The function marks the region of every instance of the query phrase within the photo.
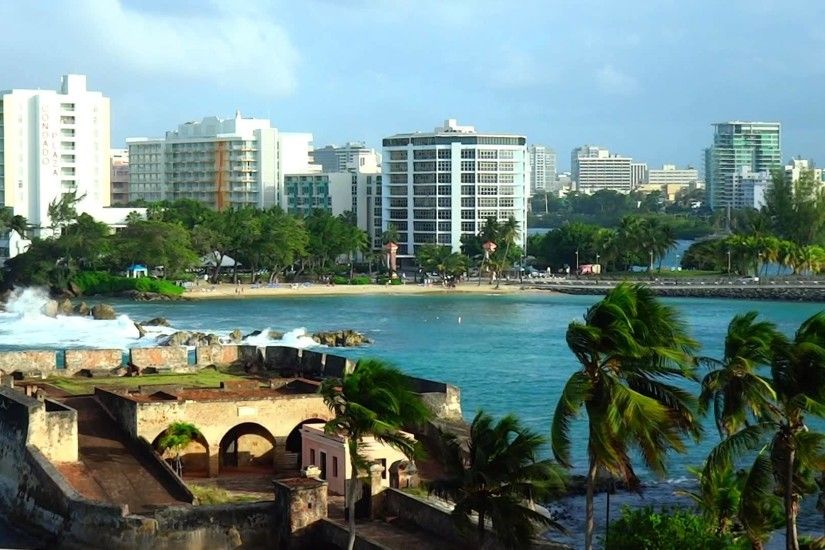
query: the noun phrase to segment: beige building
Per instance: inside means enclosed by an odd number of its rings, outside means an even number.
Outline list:
[[[306,423],[301,428],[302,443],[301,464],[303,470],[312,465],[320,469],[320,478],[327,481],[330,493],[344,495],[346,490],[346,482],[353,477],[349,449],[346,437],[325,433],[323,423]],[[365,437],[359,444],[359,451],[368,462],[378,464],[383,467],[381,474],[381,486],[390,487],[390,471],[400,463],[407,460],[406,456],[396,449],[377,441],[372,437]],[[406,432],[400,432],[414,442],[414,436]]]
[[[128,149],[112,149],[110,157],[111,175],[111,205],[126,205],[129,201],[129,162]]]

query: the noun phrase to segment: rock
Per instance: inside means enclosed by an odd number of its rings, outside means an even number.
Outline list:
[[[242,340],[243,336],[240,330],[237,329],[230,332],[229,336],[231,343],[235,344],[239,344]]]
[[[260,330],[255,330],[250,333],[244,336],[243,338],[244,340],[250,338],[250,337],[254,337],[259,335],[263,332]]]
[[[68,284],[68,290],[75,296],[80,296],[83,294],[82,289],[78,286],[76,282],[72,281],[71,280]]]
[[[206,338],[201,338],[201,342],[205,341],[205,345],[221,345],[220,337],[215,334],[209,334],[204,337]],[[204,343],[199,343],[196,345],[204,345]]]
[[[347,330],[337,331],[319,332],[312,335],[313,340],[323,345],[330,347],[351,347],[360,346],[371,342],[362,333],[349,329]]]
[[[268,335],[269,339],[274,340],[280,340],[283,338],[284,334],[285,333],[277,331],[271,330],[268,333]]]
[[[69,299],[64,299],[59,301],[57,305],[58,309],[58,314],[66,316],[74,314],[74,307],[72,303]]]
[[[53,300],[48,300],[41,309],[41,311],[44,315],[52,318],[56,317],[59,311],[59,305],[57,301]]]
[[[167,319],[163,317],[157,317],[147,321],[140,323],[145,326],[156,326],[171,327],[171,325]]]
[[[147,332],[145,330],[140,324],[136,323],[134,323],[135,326],[138,331],[139,334],[138,339],[142,338],[142,337],[146,336]]]
[[[161,342],[161,345],[168,346],[175,346],[188,345],[187,343],[190,338],[192,338],[192,333],[185,331],[178,331],[166,337],[167,338]]]
[[[91,308],[91,313],[94,319],[99,320],[112,320],[116,319],[116,313],[114,309],[111,305],[107,304],[97,304]]]
[[[73,307],[73,315],[84,316],[88,316],[90,312],[89,306],[85,302],[81,302]]]

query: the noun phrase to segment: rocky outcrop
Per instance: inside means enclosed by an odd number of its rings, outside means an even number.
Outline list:
[[[184,300],[188,299],[178,296],[173,296],[151,292],[143,292],[135,290],[128,290],[117,293],[116,296],[120,298],[130,299],[136,301],[161,301]]]
[[[41,311],[44,315],[52,318],[56,317],[59,311],[59,303],[55,300],[48,300],[41,309]]]
[[[240,330],[236,329],[229,333],[229,338],[231,343],[236,344],[238,344],[242,342],[243,336]]]
[[[58,315],[62,315],[67,316],[74,314],[74,307],[71,300],[64,298],[58,302],[57,307],[58,311]]]
[[[163,317],[157,317],[141,323],[144,326],[156,326],[171,327],[171,325],[167,319]]]
[[[73,307],[73,314],[80,316],[88,316],[90,313],[90,308],[85,302],[81,302]]]
[[[361,333],[350,329],[345,330],[313,333],[312,338],[320,344],[331,347],[354,347],[367,344],[372,342],[366,336]]]
[[[271,330],[267,334],[268,338],[272,340],[279,340],[283,338],[284,333],[279,331]],[[263,331],[259,330],[255,330],[250,333],[243,336],[242,340],[245,340],[249,338],[261,335]]]
[[[206,346],[217,345],[221,343],[218,335],[212,333],[208,334],[199,332],[178,331],[162,339],[160,345],[164,346]]]
[[[138,335],[138,339],[143,338],[147,333],[145,329],[140,324],[136,323],[134,323],[135,326],[138,331],[139,337]]]
[[[97,320],[112,320],[116,319],[116,313],[114,309],[111,305],[107,304],[97,304],[91,308],[91,313],[93,318]]]

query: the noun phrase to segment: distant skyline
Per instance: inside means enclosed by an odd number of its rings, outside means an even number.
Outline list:
[[[768,0],[694,1],[526,0],[517,4],[479,0],[330,0],[225,2],[190,0],[92,0],[28,2],[0,0],[0,18],[3,22],[0,88],[57,88],[62,73],[86,73],[90,89],[99,90],[112,99],[112,147],[124,146],[126,137],[158,137],[183,122],[213,115],[230,118],[238,108],[244,116],[268,118],[282,131],[313,132],[315,147],[361,140],[380,150],[381,137],[399,132],[430,131],[448,117],[486,132],[518,133],[556,150],[560,170],[568,170],[570,150],[582,144],[596,144],[656,167],[664,163],[701,167],[703,148],[712,144],[713,123],[738,119],[782,122],[782,160],[799,154],[825,165],[825,103],[818,97],[825,84],[825,2]]]

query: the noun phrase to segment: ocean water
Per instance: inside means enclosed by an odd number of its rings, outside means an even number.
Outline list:
[[[37,312],[43,296],[27,290],[0,317],[0,349],[34,347],[125,347],[154,344],[155,333],[139,341],[132,322],[165,316],[175,328],[227,334],[235,328],[245,333],[269,328],[288,333],[285,344],[312,345],[304,333],[349,328],[365,332],[374,342],[363,348],[335,350],[351,357],[374,356],[390,361],[409,374],[444,381],[461,387],[464,415],[469,420],[479,408],[496,415],[515,413],[531,428],[548,435],[553,411],[564,382],[578,366],[563,338],[569,321],[579,319],[599,297],[555,295],[538,293],[461,295],[347,296],[200,300],[188,302],[114,302],[119,316],[114,322],[67,318],[47,319]],[[755,309],[790,336],[803,320],[824,308],[823,304],[705,299],[667,299],[681,313],[693,336],[702,344],[702,354],[719,357],[727,325],[733,315]],[[692,484],[686,466],[700,464],[718,438],[709,420],[703,441],[690,445],[686,454],[670,456],[668,480],[655,480],[647,475],[650,486],[643,498],[625,494],[613,502],[654,504],[673,501],[673,489]],[[584,422],[574,424],[574,456],[577,473],[584,473],[586,432]],[[811,511],[800,521],[802,531],[822,532],[822,518]],[[574,525],[581,514],[580,498],[561,503]],[[257,337],[255,344],[276,343]]]

